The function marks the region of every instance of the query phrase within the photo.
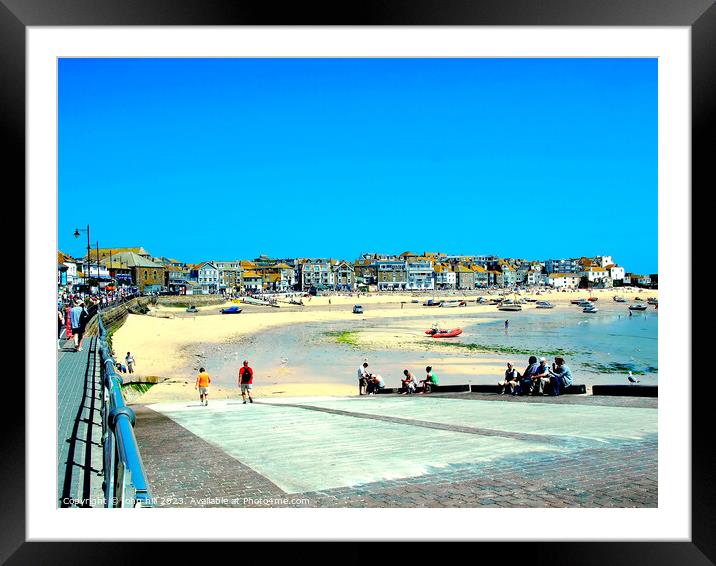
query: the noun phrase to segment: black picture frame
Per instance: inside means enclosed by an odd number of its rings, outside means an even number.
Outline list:
[[[27,26],[244,25],[440,25],[473,26],[517,25],[544,26],[690,26],[692,46],[692,195],[707,193],[714,156],[716,88],[716,6],[713,0],[476,0],[367,0],[349,3],[286,3],[213,0],[0,0],[0,115],[6,144],[4,173],[9,191],[20,192],[25,184],[25,39]],[[500,562],[603,565],[666,564],[695,565],[716,563],[716,470],[709,418],[710,395],[692,395],[692,537],[690,542],[636,542],[482,543],[484,547],[498,552]],[[25,543],[25,439],[24,408],[19,416],[3,413],[0,495],[0,562],[10,564],[124,564],[144,555],[155,544],[118,542],[100,543]],[[198,544],[173,544],[161,549],[164,560],[179,559],[179,564],[207,559],[217,551]],[[262,560],[259,546],[243,544],[241,559]],[[400,560],[417,551],[424,556],[424,545],[415,545]],[[324,545],[320,551],[303,548],[308,556],[326,554]],[[341,561],[358,561],[359,553]]]

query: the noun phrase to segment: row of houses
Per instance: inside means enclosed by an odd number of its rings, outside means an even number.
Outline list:
[[[363,254],[353,261],[324,258],[273,258],[261,256],[252,260],[212,260],[191,264],[164,257],[152,257],[143,247],[98,249],[82,260],[74,260],[62,253],[58,253],[58,284],[60,284],[60,265],[66,266],[64,284],[80,283],[88,278],[136,285],[143,292],[165,291],[181,294],[229,294],[253,292],[322,291],[344,291],[365,290],[388,291],[466,290],[489,287],[548,286],[559,288],[572,288],[583,286],[602,288],[623,284],[654,285],[658,280],[656,275],[646,276],[627,273],[608,256],[587,257],[539,261],[491,256],[462,256],[431,252],[417,254],[407,251],[399,255]]]

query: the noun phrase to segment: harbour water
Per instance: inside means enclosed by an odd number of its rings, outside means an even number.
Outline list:
[[[626,375],[630,370],[645,384],[658,384],[658,311],[651,307],[648,311],[630,313],[624,304],[605,302],[598,305],[599,313],[587,314],[575,305],[561,305],[551,310],[535,309],[533,305],[525,305],[522,312],[492,312],[469,315],[470,322],[464,325],[465,315],[458,309],[436,309],[435,316],[442,327],[451,327],[451,320],[463,320],[463,335],[448,342],[458,348],[448,348],[415,330],[416,324],[426,319],[420,317],[369,319],[356,318],[348,323],[317,323],[285,326],[208,349],[207,358],[212,361],[216,384],[233,385],[243,359],[248,359],[263,384],[320,382],[355,383],[356,368],[365,360],[386,379],[388,386],[397,386],[405,367],[421,378],[425,365],[432,365],[443,383],[495,383],[506,361],[512,361],[520,371],[526,366],[529,355],[544,356],[551,360],[561,353],[573,371],[576,382],[588,384],[627,383]],[[391,331],[400,336],[415,336],[414,347],[405,346],[401,349],[360,346],[360,335]],[[336,334],[347,331],[357,331],[357,345],[337,342]],[[509,320],[509,328],[505,329],[505,320]]]

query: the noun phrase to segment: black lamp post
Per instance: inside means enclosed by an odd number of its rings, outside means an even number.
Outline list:
[[[87,273],[85,273],[85,285],[88,284],[90,264],[91,259],[90,254],[91,254],[90,233],[90,225],[88,224],[86,228],[82,229],[76,228],[74,233],[74,237],[77,238],[80,236],[80,232],[87,232]]]

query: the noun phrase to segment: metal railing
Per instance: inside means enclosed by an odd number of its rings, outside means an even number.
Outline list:
[[[125,405],[122,395],[122,379],[115,374],[115,362],[107,342],[107,333],[103,323],[101,312],[98,312],[98,349],[102,366],[103,399],[102,412],[104,463],[104,484],[105,506],[114,508],[121,507],[152,507],[152,500],[146,476],[134,433],[135,414],[133,410]]]

